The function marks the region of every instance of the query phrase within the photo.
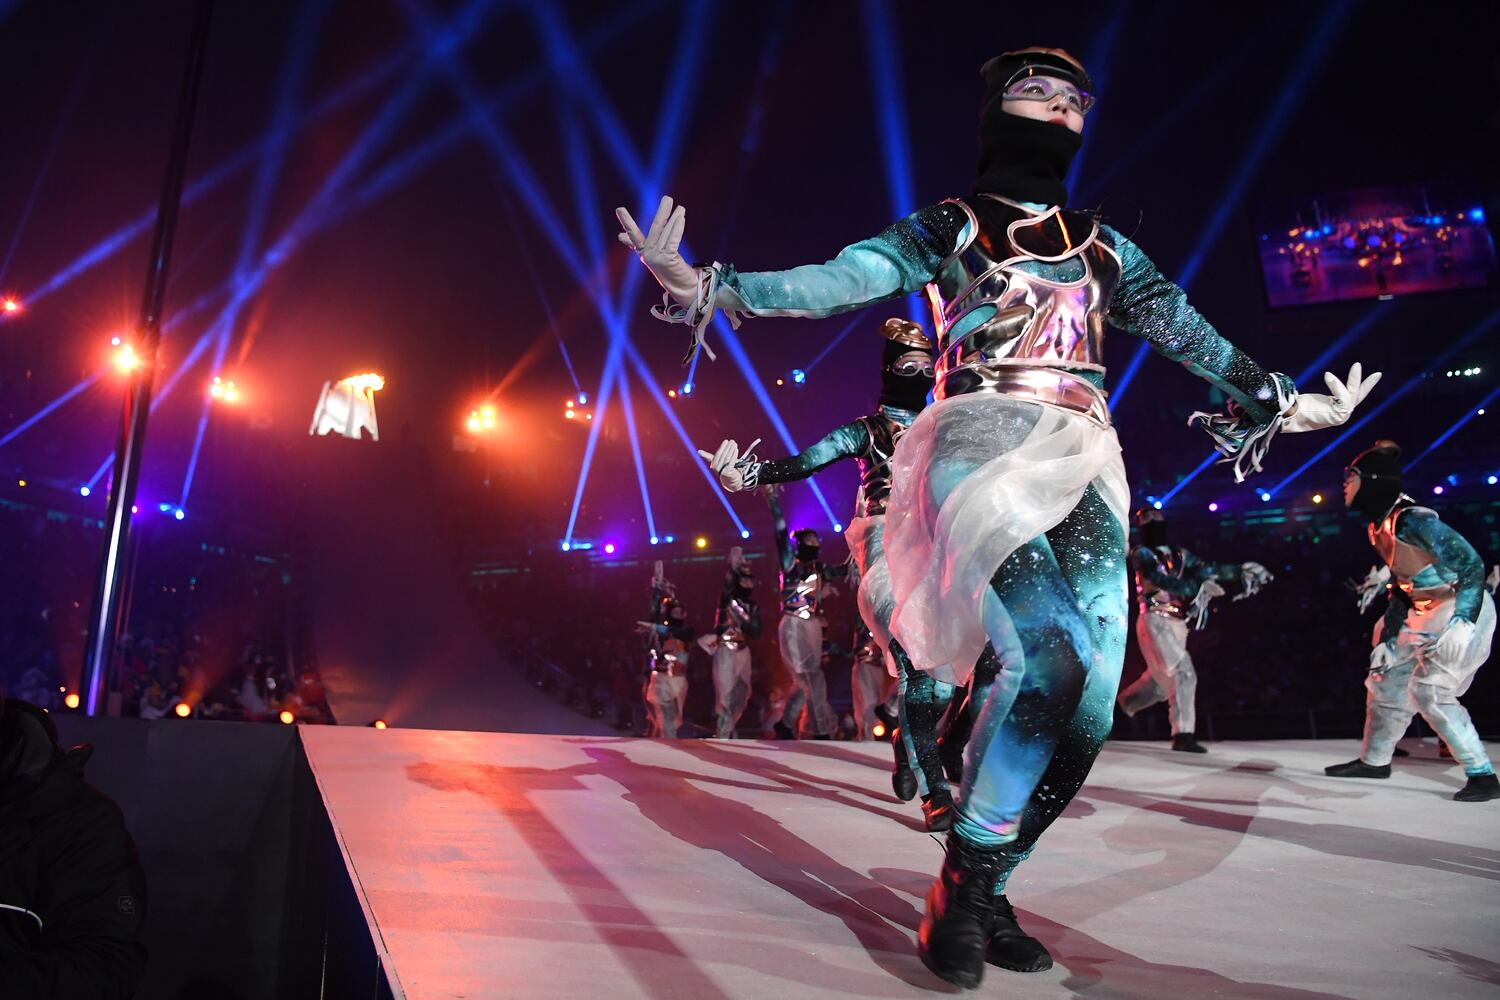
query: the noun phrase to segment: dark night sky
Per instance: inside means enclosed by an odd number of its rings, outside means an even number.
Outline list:
[[[561,418],[573,386],[554,339],[548,306],[588,394],[595,395],[609,336],[585,286],[615,295],[634,259],[614,242],[614,205],[646,215],[660,190],[685,202],[694,252],[756,270],[824,260],[908,210],[966,190],[972,175],[978,65],[991,54],[1028,44],[1061,45],[1089,62],[1101,84],[1074,203],[1098,206],[1170,275],[1180,272],[1247,160],[1252,164],[1191,289],[1195,305],[1267,367],[1295,372],[1373,307],[1368,302],[1271,312],[1265,307],[1250,221],[1258,202],[1382,184],[1455,178],[1469,183],[1494,215],[1497,84],[1495,5],[1098,3],[1064,5],[789,3],[437,3],[421,0],[219,2],[191,156],[190,183],[236,161],[239,166],[183,210],[168,306],[180,309],[231,279],[244,248],[253,267],[287,233],[286,249],[243,301],[221,370],[250,396],[243,412],[215,422],[192,498],[211,505],[245,486],[245,448],[269,452],[303,432],[322,380],[373,368],[389,379],[379,404],[383,432],[427,445],[447,482],[475,481],[474,459],[449,448],[471,406],[491,389],[507,429],[493,456],[516,507],[554,539],[562,536],[587,431]],[[11,254],[0,289],[27,298],[25,313],[0,324],[0,435],[102,365],[109,336],[127,326],[139,300],[149,232],[34,303],[31,296],[119,228],[150,214],[159,187],[190,12],[189,2],[1,3],[0,254]],[[1151,359],[1116,414],[1138,493],[1195,466],[1207,441],[1181,421],[1209,401],[1204,385],[1161,359]],[[0,467],[63,488],[85,480],[111,451],[119,401],[108,377],[0,451]],[[905,305],[876,306],[801,388],[770,391],[800,445],[868,410],[876,388],[876,325]],[[1387,369],[1386,392],[1500,303],[1494,290],[1403,300],[1333,367],[1359,360]],[[725,533],[730,523],[634,373],[631,385],[659,531]],[[699,446],[764,436],[763,456],[781,449],[733,360],[701,367],[695,397],[672,405]],[[606,420],[578,533],[644,540],[639,491],[619,410]],[[143,497],[179,494],[211,366],[203,357],[154,419]],[[810,362],[845,321],[750,320],[740,331],[763,382]],[[1420,447],[1494,385],[1493,375],[1460,390],[1433,382],[1370,428]],[[684,336],[648,316],[652,285],[642,282],[623,316],[659,387],[678,385]],[[889,183],[876,76],[902,97],[913,201],[898,204]],[[622,167],[622,141],[650,167],[665,108],[681,114],[681,139],[648,199]],[[166,335],[159,384],[214,321],[222,297]],[[480,10],[432,61],[417,23],[455,20],[462,10]],[[875,66],[868,25],[889,9],[896,59]],[[852,469],[819,477],[837,516],[848,515]],[[1473,427],[1451,444],[1456,453],[1496,455],[1494,435]],[[1279,442],[1272,463],[1289,472],[1315,444]],[[678,87],[668,83],[692,24],[702,29]],[[1216,470],[1199,496],[1249,497]],[[467,114],[464,93],[494,102],[488,130]],[[1117,374],[1136,342],[1115,332],[1108,353]],[[1500,370],[1492,336],[1465,359]],[[752,528],[766,521],[758,498],[734,504]],[[810,494],[792,492],[798,519],[815,519]],[[1342,460],[1329,459],[1317,484],[1335,483]],[[1323,21],[1332,22],[1326,49],[1312,44]],[[427,153],[387,186],[377,179]],[[271,430],[245,431],[250,416],[272,420]],[[274,144],[277,117],[293,126]]]

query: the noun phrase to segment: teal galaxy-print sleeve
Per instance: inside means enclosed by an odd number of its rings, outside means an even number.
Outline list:
[[[1164,572],[1155,553],[1146,547],[1137,547],[1132,556],[1134,567],[1141,577],[1154,586],[1176,596],[1191,598],[1196,596],[1200,587],[1200,583]]]
[[[720,285],[716,304],[729,315],[783,316],[821,318],[857,309],[915,291],[933,278],[940,265],[955,249],[968,220],[962,208],[947,202],[922,209],[896,222],[876,236],[848,246],[829,262],[776,271],[740,272],[731,265],[718,265]]]
[[[790,571],[795,563],[795,555],[783,510],[773,491],[767,491],[767,500],[773,519],[773,530],[777,545],[780,570],[783,575]]]
[[[1184,550],[1186,565],[1185,575],[1198,580],[1200,584],[1209,578],[1222,583],[1240,582],[1242,576],[1243,566],[1237,563],[1212,563]]]
[[[762,485],[802,480],[841,460],[861,455],[870,445],[869,430],[864,422],[857,420],[836,429],[795,456],[761,463],[757,473],[757,482]]]
[[[1477,621],[1481,606],[1485,575],[1484,564],[1477,552],[1463,536],[1442,521],[1435,512],[1422,508],[1413,508],[1402,514],[1397,524],[1396,535],[1400,540],[1419,547],[1430,553],[1437,561],[1435,568],[1443,578],[1453,580],[1456,586],[1454,617],[1473,623]]]
[[[1184,290],[1161,274],[1152,261],[1134,243],[1106,225],[1101,232],[1120,258],[1122,273],[1107,316],[1112,324],[1146,340],[1156,352],[1177,362],[1226,393],[1255,424],[1266,425],[1280,412],[1279,397],[1293,388],[1286,376],[1267,371],[1222,336],[1188,301]],[[1285,392],[1278,393],[1278,381]]]

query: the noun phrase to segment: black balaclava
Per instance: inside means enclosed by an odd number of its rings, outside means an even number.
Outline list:
[[[891,368],[901,357],[920,349],[894,340],[887,340],[884,347],[881,372],[881,391],[878,401],[879,405],[917,413],[925,407],[927,399],[934,386],[934,379],[931,375],[915,374],[898,374]]]
[[[1060,50],[1028,49],[996,56],[981,67],[985,90],[980,118],[978,175],[972,191],[976,196],[987,192],[1015,200],[1052,205],[1067,204],[1066,177],[1073,158],[1081,147],[1082,137],[1064,126],[1011,114],[1003,109],[1002,95],[1006,87],[1027,70],[1071,81],[1086,93],[1092,93],[1093,84],[1081,65]]]
[[[735,582],[735,590],[742,596],[748,596],[753,594],[756,584],[756,578],[751,574],[747,572],[738,573]]]
[[[1381,440],[1352,460],[1349,467],[1358,471],[1359,485],[1349,506],[1360,513],[1371,523],[1377,523],[1383,519],[1402,494],[1402,465],[1400,461],[1401,450],[1393,441]]]
[[[816,532],[809,529],[803,529],[793,533],[796,543],[796,559],[800,562],[814,562],[819,559],[820,551],[820,539]]]
[[[1147,507],[1137,512],[1135,518],[1141,542],[1144,546],[1153,548],[1170,546],[1167,523],[1163,514],[1158,509]]]

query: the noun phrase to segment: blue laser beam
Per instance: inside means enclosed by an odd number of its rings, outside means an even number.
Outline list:
[[[1185,291],[1190,288],[1208,253],[1218,241],[1231,215],[1238,210],[1245,191],[1286,126],[1293,110],[1303,101],[1307,84],[1351,7],[1349,0],[1341,0],[1326,9],[1313,34],[1304,48],[1291,76],[1279,90],[1279,96],[1264,120],[1226,188],[1216,202],[1216,207],[1175,282]],[[1117,411],[1151,347],[1144,340],[1138,347],[1112,394],[1111,409]]]
[[[811,362],[802,367],[803,371],[809,373],[823,360],[866,318],[862,314],[848,322],[845,326],[835,337],[828,341]]]
[[[1496,310],[1431,360],[1423,372],[1409,379],[1377,404],[1364,410],[1360,419],[1348,425],[1329,443],[1268,491],[1273,496],[1277,495],[1311,467],[1343,444],[1350,437],[1391,406],[1418,386],[1425,375],[1438,369],[1450,358],[1487,333],[1500,321],[1500,310]]]
[[[1343,351],[1360,339],[1380,321],[1388,317],[1394,310],[1394,300],[1376,303],[1355,323],[1335,340],[1295,376],[1294,384],[1300,389],[1307,380],[1326,370],[1329,363]],[[1163,506],[1169,504],[1182,490],[1222,457],[1214,450],[1193,470],[1160,498]]]
[[[690,438],[671,406],[670,402],[653,380],[649,369],[635,345],[627,340],[623,342],[624,352],[649,394],[685,449],[691,456],[691,463],[710,486],[711,490],[718,499],[738,531],[745,532],[746,527],[724,495],[721,485],[697,453],[697,447]]]
[[[875,95],[892,218],[904,218],[916,209],[909,134],[904,96],[902,61],[894,29],[894,14],[891,0],[865,0],[863,21],[866,46],[868,51],[867,66]],[[921,325],[927,318],[923,300],[917,296],[907,296],[907,305],[911,320]]]
[[[1112,57],[1118,47],[1118,37],[1125,20],[1126,0],[1115,0],[1108,21],[1094,34],[1085,63],[1092,77],[1096,94],[1107,92],[1109,78],[1112,67]],[[1074,192],[1089,146],[1086,142],[1074,156],[1065,181],[1068,192]],[[1097,129],[1098,109],[1097,103],[1090,116],[1089,125],[1091,131]]]
[[[732,357],[746,377],[747,384],[762,406],[784,446],[794,455],[800,451],[784,421],[770,399],[769,395],[743,345],[726,320],[721,315],[715,317],[714,324],[719,333],[721,341],[728,349]],[[829,521],[831,526],[843,523],[833,515],[829,504],[814,477],[809,477],[806,482]]]
[[[40,410],[13,428],[0,439],[0,447],[3,447],[98,382],[103,374],[102,370],[87,377],[47,404]]]
[[[621,366],[618,376],[618,381],[622,408],[624,415],[648,530],[648,537],[658,537],[638,436],[632,402],[628,370]]]
[[[1500,398],[1500,386],[1497,386],[1476,404],[1469,407],[1466,412],[1405,465],[1405,472],[1409,472],[1425,458],[1450,439],[1460,430],[1478,416],[1480,412]]]

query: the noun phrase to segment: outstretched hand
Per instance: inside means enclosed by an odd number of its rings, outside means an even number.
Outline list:
[[[1295,410],[1287,417],[1280,430],[1286,433],[1298,433],[1338,426],[1348,421],[1353,411],[1368,395],[1384,374],[1378,371],[1365,378],[1360,362],[1351,366],[1347,378],[1342,381],[1331,372],[1325,372],[1324,380],[1330,394],[1298,393]]]
[[[711,470],[717,474],[724,489],[729,492],[738,492],[746,488],[746,469],[750,462],[750,457],[761,439],[757,438],[744,450],[743,456],[736,441],[729,439],[723,440],[718,448],[712,453],[699,449],[698,454],[708,460]]]
[[[637,253],[659,283],[680,305],[690,309],[694,307],[698,292],[699,278],[697,270],[683,259],[679,251],[685,227],[685,206],[674,204],[670,196],[663,196],[648,231],[643,235],[628,209],[618,207],[615,213],[623,231],[617,235],[621,243]]]

